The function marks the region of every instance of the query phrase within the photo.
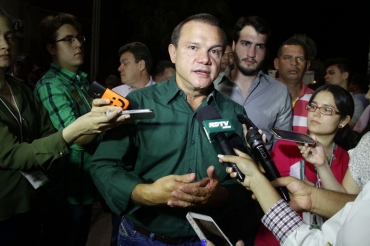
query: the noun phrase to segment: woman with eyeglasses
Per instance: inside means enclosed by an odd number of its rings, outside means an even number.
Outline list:
[[[354,112],[354,103],[352,97],[348,91],[336,85],[323,85],[315,90],[306,106],[308,112],[307,119],[307,125],[309,134],[315,141],[320,143],[325,151],[325,158],[335,179],[341,184],[348,168],[349,158],[347,151],[350,146],[349,141],[352,135],[352,131],[348,124]],[[277,168],[282,176],[293,176],[299,179],[310,181],[315,186],[321,188],[327,188],[323,184],[323,178],[314,165],[304,158],[308,156],[303,156],[300,148],[304,148],[304,145],[299,145],[295,142],[286,140],[278,140],[271,152],[271,157]],[[312,213],[303,213],[302,216],[306,223],[311,224],[312,228],[319,228],[325,219]],[[264,227],[258,231],[258,238],[264,237],[270,245],[277,245],[279,244],[270,231]]]
[[[94,100],[91,111],[80,117],[74,122],[63,129],[56,131],[51,122],[48,114],[42,105],[37,102],[30,89],[20,80],[13,77],[7,73],[15,60],[16,48],[16,37],[11,20],[1,8],[0,11],[0,245],[4,246],[25,245],[39,245],[37,241],[41,231],[40,224],[41,217],[35,212],[43,200],[38,200],[36,195],[48,186],[36,181],[47,177],[42,172],[49,169],[70,152],[70,147],[76,139],[84,135],[98,134],[122,123],[127,116],[119,114],[123,111],[119,107],[103,106],[109,104],[109,100],[99,99]],[[107,116],[103,114],[108,110],[113,111]],[[60,237],[54,240],[59,241]]]
[[[321,144],[325,151],[325,156],[336,179],[341,182],[347,169],[349,160],[349,156],[347,152],[349,148],[352,131],[348,124],[354,112],[354,102],[349,92],[336,85],[323,85],[314,92],[306,106],[308,112],[307,119],[307,125],[309,134],[313,139]],[[318,187],[322,188],[322,182],[315,166],[305,160],[299,148],[297,148],[297,143],[285,140],[279,140],[274,147],[271,153],[271,157],[277,166],[279,171],[282,176],[294,176],[301,179],[306,179],[314,184]]]

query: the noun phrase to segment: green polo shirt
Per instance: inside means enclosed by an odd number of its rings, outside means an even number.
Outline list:
[[[138,120],[131,125],[126,124],[108,131],[101,142],[92,159],[92,176],[97,187],[114,213],[123,215],[138,225],[152,232],[173,238],[196,236],[185,216],[188,211],[193,211],[211,215],[216,221],[231,212],[245,209],[246,199],[245,195],[246,189],[226,173],[224,165],[220,164],[217,156],[220,152],[215,144],[209,142],[204,131],[196,119],[197,111],[207,105],[212,105],[219,112],[223,119],[229,119],[235,128],[238,135],[243,136],[241,124],[237,120],[236,114],[240,114],[245,112],[243,107],[217,91],[213,92],[195,112],[187,102],[185,94],[178,87],[173,76],[170,80],[134,91],[126,96],[133,108],[149,108],[154,110],[156,116],[152,119]],[[187,209],[171,208],[167,206],[142,206],[134,205],[130,198],[132,191],[136,185],[143,183],[152,183],[162,177],[174,174],[181,175],[195,172],[197,181],[207,177],[207,168],[211,165],[215,166],[215,171],[221,184],[228,190],[229,196],[227,204],[215,208],[199,209],[191,208]]]
[[[50,68],[37,84],[34,90],[34,94],[47,110],[49,112],[50,118],[55,128],[59,130],[63,129],[72,123],[79,117],[91,111],[92,98],[86,93],[89,87],[89,83],[86,78],[87,74],[83,72],[74,73],[57,65],[52,63]],[[66,176],[62,179],[66,186],[66,193],[68,198],[68,202],[72,204],[91,204],[96,194],[94,191],[94,185],[90,173],[90,160],[98,144],[98,138],[86,147],[82,147],[75,144],[71,145],[71,152],[66,160],[65,172]]]

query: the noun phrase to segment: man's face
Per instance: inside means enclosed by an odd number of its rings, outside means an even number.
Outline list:
[[[233,63],[234,56],[233,55],[232,47],[229,45],[227,45],[226,48],[224,55],[222,56],[221,67],[220,71],[222,72],[225,71],[225,70],[229,65]]]
[[[134,55],[130,52],[124,52],[120,57],[120,65],[118,69],[120,73],[121,82],[130,86],[131,86],[137,82],[141,73],[140,62],[136,63]]]
[[[338,65],[333,65],[328,67],[327,66],[325,78],[325,83],[328,84],[341,85],[345,79],[346,75],[345,73],[341,73],[341,72],[337,66]]]
[[[49,52],[53,55],[53,61],[60,66],[68,70],[75,72],[78,70],[79,66],[83,64],[84,58],[83,47],[82,42],[75,38],[70,41],[65,41],[56,42]],[[75,27],[69,24],[65,24],[60,27],[56,33],[56,40],[58,40],[69,37],[75,37],[79,35]]]
[[[222,47],[223,43],[220,28],[202,22],[194,21],[190,21],[183,26],[180,35],[177,48],[172,44],[169,45],[169,51],[172,62],[176,64],[176,81],[179,87],[188,91],[194,91],[201,90],[210,86],[218,75],[222,56]]]
[[[234,58],[235,64],[238,68],[240,72],[246,76],[252,76],[257,74],[260,69],[265,58],[266,52],[266,35],[261,34],[257,33],[255,29],[251,26],[246,26],[241,30],[239,39],[237,43],[233,42]]]
[[[282,50],[280,57],[274,59],[274,63],[275,69],[277,69],[279,73],[279,77],[282,82],[288,82],[301,83],[303,78],[304,74],[308,68],[309,64],[306,59],[303,47],[296,45],[283,45]]]

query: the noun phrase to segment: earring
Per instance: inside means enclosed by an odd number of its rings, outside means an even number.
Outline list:
[[[340,123],[339,128],[343,128],[343,125],[341,124]]]

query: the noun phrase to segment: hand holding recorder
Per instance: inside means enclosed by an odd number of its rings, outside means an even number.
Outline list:
[[[155,117],[154,111],[151,109],[140,109],[126,110],[129,106],[129,101],[124,97],[108,88],[106,88],[98,83],[99,82],[94,81],[91,85],[88,91],[88,94],[93,98],[103,98],[108,99],[110,100],[110,104],[108,105],[121,107],[124,110],[120,113],[123,114],[128,114],[130,115],[130,119],[134,120],[145,119],[151,119]],[[112,112],[108,111],[104,114],[108,115]]]

